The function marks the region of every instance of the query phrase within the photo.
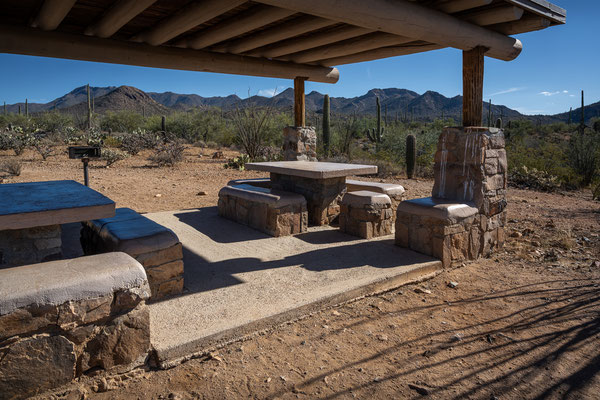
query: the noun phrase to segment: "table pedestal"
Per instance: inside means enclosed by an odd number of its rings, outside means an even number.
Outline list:
[[[0,268],[31,264],[59,259],[62,257],[61,225],[52,225],[47,226],[12,230],[4,230],[0,231]]]
[[[314,179],[295,176],[272,173],[270,175],[272,188],[297,193],[303,195],[307,201],[307,205],[309,224],[318,226],[330,224],[333,220],[339,216],[340,210],[339,203],[346,190],[345,177],[341,177],[320,179]]]

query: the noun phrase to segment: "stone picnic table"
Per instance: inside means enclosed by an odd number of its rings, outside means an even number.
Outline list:
[[[340,213],[339,201],[346,189],[346,176],[376,174],[378,166],[355,164],[306,161],[278,161],[276,162],[264,162],[248,163],[244,166],[249,170],[265,171],[270,173],[271,185],[273,189],[283,190],[300,194],[306,197],[309,220],[309,224],[318,226],[330,224]]]
[[[17,183],[0,185],[0,267],[22,265],[56,259],[62,256],[61,224],[111,217],[115,215],[115,202],[98,192],[77,182],[70,180]]]

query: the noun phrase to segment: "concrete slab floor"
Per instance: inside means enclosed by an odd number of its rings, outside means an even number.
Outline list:
[[[184,245],[185,289],[184,295],[151,304],[151,340],[161,367],[167,367],[193,355],[205,352],[218,345],[320,309],[368,294],[390,289],[435,273],[443,267],[438,260],[395,246],[392,236],[369,241],[344,234],[331,227],[315,227],[300,235],[275,238],[218,216],[216,207],[146,214],[151,219],[172,229]]]

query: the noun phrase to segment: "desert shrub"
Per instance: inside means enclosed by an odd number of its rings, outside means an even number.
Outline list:
[[[279,161],[283,159],[282,148],[274,146],[264,146],[260,151],[258,156],[257,161]]]
[[[110,147],[117,148],[121,147],[122,143],[121,138],[111,135],[107,135],[103,141],[103,145],[106,147]]]
[[[534,168],[530,169],[523,165],[521,167],[511,170],[509,174],[509,181],[517,187],[535,189],[549,192],[558,190],[560,187],[560,182],[558,177],[550,174],[545,171],[541,171]]]
[[[74,127],[74,121],[72,115],[58,112],[54,111],[55,112],[46,112],[38,114],[33,117],[34,122],[39,128],[44,130],[48,132],[63,132],[70,127]]]
[[[195,141],[192,145],[194,146],[192,147],[205,148],[207,147],[206,143],[202,140],[197,140],[199,141]]]
[[[157,147],[155,151],[148,159],[152,162],[156,164],[160,167],[167,166],[173,166],[177,163],[183,160],[185,147],[182,143],[175,141],[171,141],[162,144]]]
[[[34,141],[33,145],[34,149],[38,152],[44,161],[49,157],[53,155],[55,150],[54,146],[51,140],[43,139],[38,139]]]
[[[137,113],[129,111],[120,111],[118,112],[108,112],[100,119],[100,128],[105,131],[118,132],[132,132],[136,129],[141,127],[144,123],[143,116]]]
[[[17,176],[21,175],[22,165],[20,161],[14,159],[10,159],[0,163],[0,171],[1,171],[10,175]]]
[[[569,162],[581,179],[581,186],[588,186],[593,180],[597,173],[600,166],[600,148],[597,135],[586,130],[582,130],[572,135],[569,144]]]
[[[213,141],[210,141],[206,143],[206,147],[209,148],[214,149],[219,148],[219,147],[218,143],[217,143]]]
[[[259,156],[261,148],[267,143],[268,134],[267,126],[272,118],[272,114],[273,108],[272,104],[266,107],[260,107],[255,104],[250,104],[245,107],[237,107],[231,115],[236,131],[237,142],[241,145],[245,153],[252,159],[256,159]]]
[[[151,149],[156,147],[160,143],[161,139],[160,135],[152,132],[147,132],[146,130],[139,128],[141,129],[136,129],[132,132],[128,134],[124,134],[121,138],[121,148],[131,155],[136,155],[141,151],[145,149]]]
[[[244,171],[245,169],[245,163],[250,162],[250,158],[247,154],[243,154],[239,156],[232,159],[229,159],[225,165],[224,163],[224,168],[227,169],[236,169],[240,171]]]
[[[107,148],[103,148],[101,154],[101,158],[105,161],[107,167],[112,165],[117,162],[125,159],[129,157],[127,153],[117,149]]]
[[[16,155],[21,155],[26,148],[34,144],[35,139],[34,135],[26,131],[24,131],[22,127],[16,126],[11,128],[12,130],[3,132],[0,136],[0,149],[5,150],[13,150]]]
[[[80,131],[73,127],[65,127],[63,134],[62,132],[64,144],[69,145],[71,145],[76,144],[81,142],[84,134]]]

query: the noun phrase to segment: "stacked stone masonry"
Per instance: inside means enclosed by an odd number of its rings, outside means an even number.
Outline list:
[[[0,231],[0,268],[23,265],[39,262],[55,260],[62,258],[61,225],[52,225],[47,226],[30,228],[13,230],[6,230]]]
[[[341,212],[339,218],[339,223],[340,231],[366,239],[389,235],[393,233],[393,219],[394,211],[392,208],[390,198],[386,195],[374,192],[365,191],[347,192],[341,203]]]
[[[494,128],[465,127],[467,128],[445,128],[439,138],[434,167],[435,178],[432,200],[454,202],[458,205],[472,205],[477,213],[465,219],[443,219],[430,217],[427,212],[421,213],[402,205],[398,209],[396,225],[396,242],[399,246],[406,247],[441,259],[446,267],[468,259],[473,260],[483,256],[487,256],[504,244],[504,227],[506,223],[506,215],[507,163],[504,136],[502,130]]]
[[[182,293],[184,285],[184,270],[182,245],[176,235],[170,230],[127,208],[116,209],[116,217],[98,220],[82,222],[81,241],[84,253],[88,255],[119,251],[125,252],[137,260],[145,268],[152,295],[150,300],[154,301]]]
[[[346,188],[348,192],[352,192],[364,190],[385,194],[390,198],[393,210],[396,210],[401,201],[404,199],[405,193],[405,189],[401,185],[397,184],[382,183],[367,181],[362,181],[346,179]],[[395,211],[393,214],[393,221],[397,220]]]
[[[306,200],[299,195],[246,185],[239,185],[224,188],[219,192],[218,209],[221,216],[258,230],[275,237],[291,235],[306,232],[308,225],[308,217]]]
[[[0,333],[0,398],[21,399],[63,385],[82,375],[98,369],[124,371],[144,364],[150,348],[149,310],[144,301],[149,297],[149,289],[143,269],[135,260],[123,253],[112,253],[73,260],[56,261],[0,270]],[[22,298],[15,300],[15,287],[27,287],[24,294],[16,294]],[[99,277],[94,275],[98,269],[102,270]],[[54,274],[52,278],[46,279],[47,274]]]
[[[346,191],[345,177],[319,179],[315,179],[271,173],[271,188],[300,194],[306,199],[309,219],[309,224],[317,226],[328,225],[334,221],[340,214],[340,203],[343,196]]]
[[[317,161],[316,144],[317,146],[317,135],[314,127],[293,127],[289,126],[284,129],[284,140],[283,144],[284,158],[285,161]]]

